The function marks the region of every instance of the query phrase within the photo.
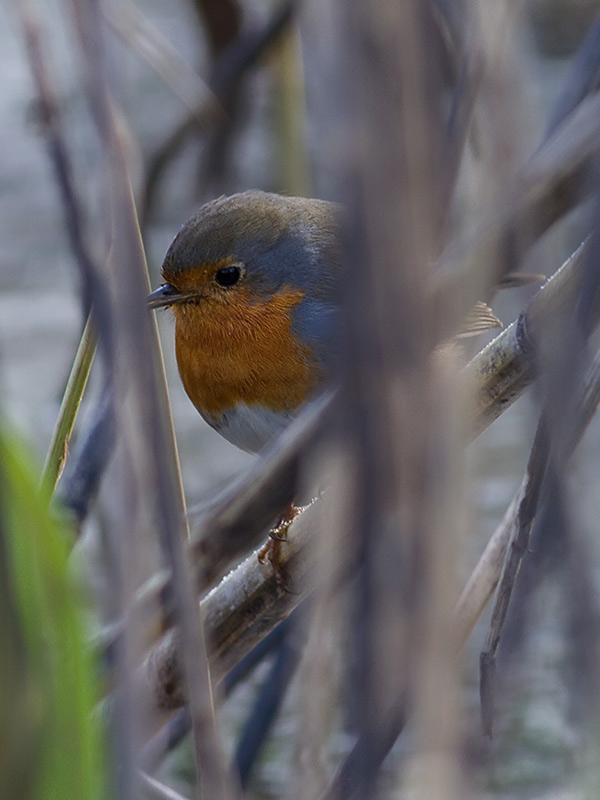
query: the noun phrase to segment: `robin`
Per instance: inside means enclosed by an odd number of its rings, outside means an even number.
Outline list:
[[[248,191],[206,203],[184,224],[169,248],[162,266],[163,284],[147,297],[150,308],[171,307],[175,320],[175,347],[178,370],[187,394],[203,418],[230,442],[249,452],[257,452],[286,426],[295,413],[323,389],[333,369],[337,351],[340,281],[343,275],[339,245],[339,209],[335,204],[315,199],[288,197],[257,191]],[[260,562],[271,561],[279,584],[287,589],[287,581],[281,570],[279,547],[297,510],[291,505],[259,554]],[[480,302],[471,313],[466,328],[472,333],[501,324],[486,305]]]
[[[257,452],[286,426],[298,409],[322,390],[333,368],[336,355],[340,280],[343,274],[339,245],[339,207],[323,200],[289,197],[258,191],[249,191],[207,202],[182,227],[169,248],[161,270],[165,283],[148,296],[149,307],[170,306],[175,318],[175,345],[178,370],[187,394],[203,418],[230,442],[249,452]],[[475,332],[501,324],[483,302],[470,313],[467,332]]]

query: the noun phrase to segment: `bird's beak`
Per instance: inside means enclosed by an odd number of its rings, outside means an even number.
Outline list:
[[[188,295],[180,293],[175,287],[168,283],[165,283],[148,295],[146,301],[149,308],[157,308],[170,306],[188,297]]]

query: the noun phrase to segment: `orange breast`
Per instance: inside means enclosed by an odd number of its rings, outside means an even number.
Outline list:
[[[292,411],[315,391],[325,376],[311,352],[293,334],[291,328],[291,311],[302,299],[302,292],[288,290],[277,294],[264,303],[252,304],[247,294],[238,291],[229,303],[220,303],[208,298],[193,305],[174,305],[173,309],[176,319],[176,357],[181,378],[188,395],[198,410],[206,414],[216,416],[241,403],[251,406],[258,405],[276,411]]]

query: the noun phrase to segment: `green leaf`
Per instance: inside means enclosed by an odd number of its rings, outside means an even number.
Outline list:
[[[15,437],[0,431],[0,634],[3,643],[0,659],[0,780],[4,797],[36,800],[97,799],[102,791],[103,745],[98,723],[93,713],[97,698],[97,671],[85,642],[77,594],[68,571],[68,528],[49,513],[49,497],[41,494],[38,488],[39,478],[32,469],[31,460]]]

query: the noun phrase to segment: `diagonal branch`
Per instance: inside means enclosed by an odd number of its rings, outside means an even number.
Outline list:
[[[190,547],[198,591],[224,573],[234,557],[257,545],[274,518],[293,497],[301,458],[316,440],[325,414],[331,413],[335,399],[329,396],[303,412],[268,451],[239,482],[230,487],[209,507],[200,512],[192,512],[192,540]],[[534,379],[535,338],[544,324],[548,324],[559,309],[569,304],[580,275],[586,246],[581,246],[565,263],[535,296],[521,316],[486,347],[464,368],[462,375],[475,397],[473,415],[469,422],[472,439],[482,432],[521,395]],[[160,598],[160,609],[169,608],[172,601],[169,575],[156,576],[138,595],[138,605],[148,612],[142,616],[146,621],[148,647],[174,620],[169,613],[158,624],[154,614],[156,597]],[[106,630],[98,643],[104,650],[108,666],[114,663],[114,653],[121,635],[121,626],[117,624]]]
[[[310,591],[314,557],[311,545],[318,529],[318,502],[296,517],[290,528],[283,563],[292,580],[293,594],[282,591],[270,570],[258,564],[254,554],[247,559],[201,602],[205,616],[205,632],[212,649],[211,668],[213,680],[218,680],[279,622],[287,616]],[[540,291],[520,319],[519,330],[528,332],[528,347],[514,347],[516,334],[508,329],[499,337],[510,350],[510,359],[498,359],[502,349],[495,341],[478,355],[463,372],[463,376],[469,383],[478,372],[485,376],[486,386],[477,388],[487,396],[472,421],[473,429],[479,433],[508,406],[507,397],[512,401],[518,396],[504,385],[503,391],[492,401],[486,394],[495,368],[499,377],[504,381],[506,362],[511,364],[511,380],[521,393],[533,377],[532,352],[534,341],[531,337],[541,324],[551,318],[558,305],[568,302],[581,260],[581,248]],[[178,653],[178,634],[173,630],[165,636],[148,657],[138,677],[140,692],[154,710],[157,725],[162,724],[185,701],[180,678],[181,670]],[[596,372],[591,371],[586,390],[579,437],[589,421],[599,397]],[[471,628],[485,605],[463,600],[460,607],[472,616],[459,622],[462,628]],[[346,570],[354,557],[349,548],[340,556],[339,571]],[[487,586],[498,581],[499,565],[494,576],[488,575]],[[594,369],[600,371],[600,356],[594,363]]]

